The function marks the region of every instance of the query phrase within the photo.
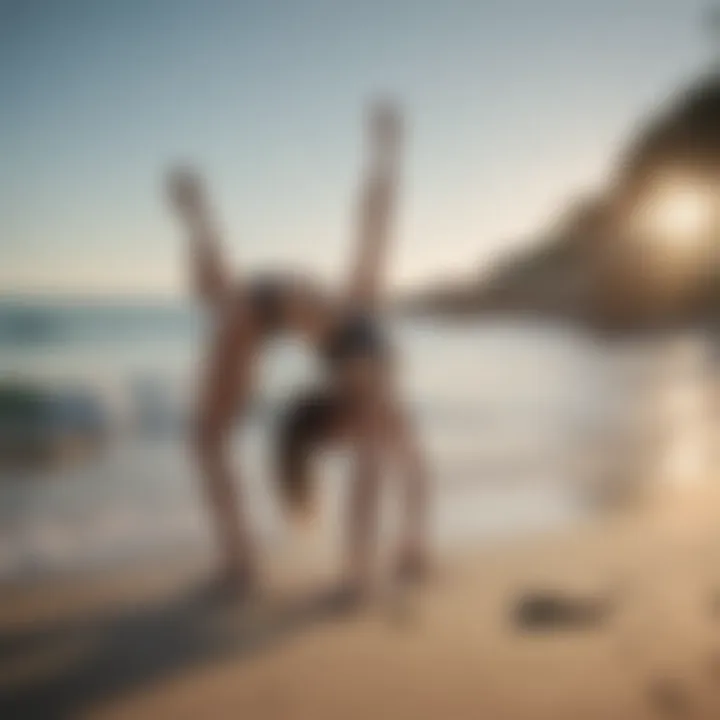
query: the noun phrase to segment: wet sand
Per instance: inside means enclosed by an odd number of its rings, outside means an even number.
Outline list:
[[[271,577],[264,595],[241,605],[214,602],[194,591],[202,574],[202,559],[184,559],[43,588],[12,590],[0,598],[0,717],[201,718],[439,718],[590,718],[720,717],[720,529],[717,497],[693,492],[669,497],[649,510],[545,536],[507,542],[442,560],[431,583],[419,592],[382,587],[368,608],[350,617],[335,616],[317,601],[318,578],[288,581],[286,572]],[[519,609],[528,600],[536,603],[530,621]]]

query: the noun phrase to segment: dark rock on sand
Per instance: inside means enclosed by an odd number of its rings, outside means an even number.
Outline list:
[[[71,457],[83,456],[95,449],[106,439],[109,429],[109,419],[98,398],[91,392],[81,388],[71,388],[59,390],[28,383],[9,382],[0,384],[0,466],[24,467],[50,464]]]
[[[669,717],[693,717],[693,706],[687,690],[676,680],[669,678],[657,678],[651,682],[648,691],[648,700],[651,706],[660,714]]]
[[[709,607],[710,613],[713,619],[720,619],[720,591],[714,591],[710,598]]]
[[[514,608],[513,615],[514,623],[519,629],[535,632],[558,630],[585,629],[598,627],[608,621],[613,609],[612,603],[606,598],[594,596],[576,596],[550,591],[524,593]]]
[[[707,672],[714,684],[720,685],[720,650],[713,652],[708,659],[707,664]]]

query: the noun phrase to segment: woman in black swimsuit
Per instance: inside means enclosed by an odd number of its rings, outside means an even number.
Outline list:
[[[305,278],[293,276],[260,276],[248,278],[230,278],[200,179],[189,169],[179,169],[170,174],[168,186],[170,199],[187,233],[195,293],[207,311],[211,326],[210,338],[200,378],[193,437],[195,454],[199,463],[207,502],[212,514],[223,565],[219,574],[219,586],[232,591],[242,591],[253,581],[255,573],[254,558],[244,507],[230,469],[226,445],[236,417],[246,408],[254,382],[255,365],[265,342],[280,332],[289,331],[314,336],[323,322],[328,302],[316,287]]]
[[[356,450],[356,476],[352,488],[347,586],[359,589],[367,579],[381,465],[391,453],[404,467],[408,519],[397,566],[404,572],[421,570],[424,560],[425,473],[410,427],[395,398],[392,379],[392,357],[377,320],[381,269],[386,249],[398,161],[400,133],[399,121],[393,109],[383,105],[372,111],[369,124],[370,157],[369,172],[363,186],[360,213],[359,253],[345,297],[331,299],[306,278],[295,276],[266,276],[230,283],[200,180],[191,171],[181,170],[170,175],[170,198],[188,233],[196,292],[210,311],[214,329],[199,391],[195,445],[205,482],[208,501],[213,512],[224,563],[221,575],[223,582],[241,590],[254,578],[254,555],[241,502],[236,495],[225,446],[235,416],[241,411],[253,384],[254,363],[264,342],[275,333],[289,332],[307,340],[321,355],[327,366],[327,393],[343,410],[344,437]]]

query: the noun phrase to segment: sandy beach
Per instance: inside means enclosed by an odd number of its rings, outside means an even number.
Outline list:
[[[589,720],[720,719],[720,0],[660,2],[376,2],[13,2],[0,2],[0,189],[0,720]],[[360,599],[339,592],[343,576],[363,577],[370,543],[378,550],[374,579]],[[430,547],[429,573],[412,586],[397,577],[417,570],[425,543]],[[228,582],[258,568],[258,583]]]
[[[213,603],[194,592],[203,571],[202,560],[177,559],[60,584],[6,591],[0,601],[1,717],[203,718],[493,718],[583,718],[720,717],[720,571],[720,535],[717,531],[717,498],[702,492],[675,493],[652,508],[547,535],[509,541],[441,560],[429,586],[411,591],[381,585],[369,607],[349,617],[332,614],[317,601],[321,575],[303,579],[279,569],[270,574],[264,595],[242,605]],[[522,602],[539,595],[588,604],[597,611],[572,619],[544,608],[526,617],[518,615]]]

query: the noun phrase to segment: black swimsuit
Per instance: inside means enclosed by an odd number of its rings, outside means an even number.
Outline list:
[[[389,346],[386,338],[379,324],[370,316],[360,313],[347,315],[333,330],[323,345],[321,351],[323,356],[330,366],[336,366],[350,360],[359,358],[376,359],[385,359],[389,353]]]
[[[250,282],[248,290],[250,303],[264,333],[269,335],[281,331],[286,323],[287,291],[287,283],[280,277],[269,275],[262,275],[255,278]]]
[[[370,315],[360,312],[347,313],[336,325],[320,347],[320,354],[330,366],[335,367],[349,360],[360,358],[375,359],[385,359],[389,354],[389,344],[378,322]],[[287,277],[268,275],[260,275],[253,279],[248,286],[250,302],[264,334],[271,335],[281,332],[287,324],[287,309],[289,301]]]

